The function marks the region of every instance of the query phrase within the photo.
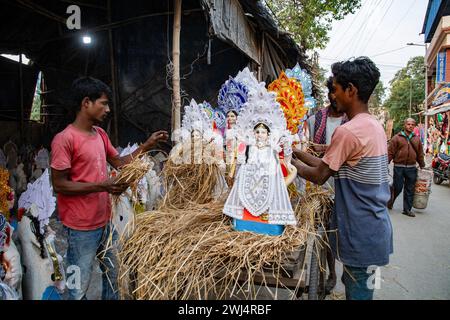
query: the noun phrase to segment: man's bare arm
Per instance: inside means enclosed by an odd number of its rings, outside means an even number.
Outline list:
[[[318,167],[322,162],[323,161],[319,158],[305,152],[298,149],[294,149],[293,152],[297,159],[301,161],[307,165],[311,167]]]
[[[92,193],[101,192],[106,192],[114,194],[121,194],[127,187],[127,185],[121,184],[115,184],[113,180],[107,180],[103,182],[98,183],[76,182],[70,180],[69,175],[69,170],[56,170],[52,168],[51,170],[52,174],[52,182],[53,188],[56,193],[67,195],[84,195]]]
[[[321,160],[318,166],[309,166],[304,164],[297,160],[293,159],[292,164],[297,168],[298,174],[303,178],[314,183],[319,185],[323,185],[334,173],[334,171],[330,169],[328,165]]]
[[[118,156],[111,158],[113,157],[108,157],[108,163],[116,169],[118,169],[127,164],[131,162],[134,158],[138,157],[141,153],[143,153],[147,152],[143,146],[142,144],[141,146],[132,153],[128,155],[122,157]]]
[[[142,153],[148,152],[152,148],[157,145],[158,141],[167,141],[168,137],[168,133],[165,131],[158,131],[153,133],[150,138],[131,154],[122,157],[118,156],[112,158],[108,156],[108,162],[116,169],[117,169],[131,162],[131,161]]]

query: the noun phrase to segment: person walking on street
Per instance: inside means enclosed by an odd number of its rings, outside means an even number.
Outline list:
[[[68,237],[67,263],[78,275],[78,281],[74,281],[74,286],[68,290],[70,300],[77,300],[86,299],[86,293],[88,289],[94,264],[95,258],[98,258],[102,272],[102,300],[118,300],[118,287],[117,232],[113,230],[110,220],[111,216],[111,202],[109,194],[119,195],[129,186],[116,183],[114,179],[108,179],[107,162],[115,168],[119,168],[128,163],[141,152],[147,152],[160,141],[168,140],[168,133],[164,131],[156,132],[132,154],[124,157],[119,157],[118,153],[114,148],[106,132],[96,125],[104,121],[110,111],[108,98],[111,94],[109,87],[99,80],[87,76],[74,81],[71,90],[76,113],[76,120],[53,138],[51,149],[51,164],[52,182],[54,190],[57,194],[58,213],[61,221],[67,231]],[[112,240],[112,245],[107,245]]]
[[[403,201],[403,214],[411,217],[415,217],[415,214],[411,212],[413,201],[414,191],[417,175],[417,162],[422,170],[425,166],[423,148],[421,140],[414,132],[416,124],[415,119],[409,118],[404,121],[404,129],[392,138],[389,144],[388,152],[389,162],[393,161],[394,163],[393,188],[391,188],[391,197],[388,203],[388,208],[392,209],[394,203],[399,194],[403,191],[404,192]]]
[[[347,300],[372,300],[374,289],[371,279],[376,268],[389,264],[389,255],[393,253],[393,231],[387,208],[389,192],[388,159],[386,137],[383,127],[368,111],[368,101],[380,79],[380,72],[374,63],[367,57],[362,57],[332,65],[333,83],[333,94],[338,110],[346,113],[349,121],[336,129],[332,137],[331,142],[322,160],[298,149],[293,150],[297,159],[292,160],[300,176],[314,183],[322,185],[333,175],[335,179],[335,201],[330,224],[331,230],[337,230],[329,235],[330,243],[334,256],[344,264],[343,280]]]

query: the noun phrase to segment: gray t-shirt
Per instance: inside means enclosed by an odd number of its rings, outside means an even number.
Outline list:
[[[331,141],[331,138],[336,128],[340,126],[342,122],[343,116],[339,117],[327,117],[326,136],[326,144],[329,145]],[[312,115],[311,117],[307,119],[308,126],[309,130],[309,140],[312,141],[314,140],[315,130],[315,115]]]
[[[331,142],[331,139],[334,132],[341,124],[342,122],[343,116],[339,117],[327,117],[326,134],[326,143],[328,146]],[[307,119],[308,123],[308,126],[310,134],[310,138],[309,136],[310,141],[313,141],[315,133],[314,129],[315,123],[315,115],[314,115]],[[332,190],[334,190],[335,186],[334,185],[334,181],[333,177],[330,177],[324,185],[327,189],[328,187]]]
[[[340,126],[342,122],[343,117],[342,116],[340,117],[329,117],[327,118],[326,133],[326,143],[328,146],[331,142],[331,138],[336,128]]]

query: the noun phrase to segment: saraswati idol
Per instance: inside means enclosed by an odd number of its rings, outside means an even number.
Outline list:
[[[296,169],[289,163],[287,172],[283,173],[279,155],[283,150],[284,146],[290,147],[293,137],[287,129],[286,120],[283,112],[276,100],[276,94],[266,90],[262,82],[257,88],[249,93],[249,99],[237,119],[236,129],[241,138],[246,144],[245,160],[241,164],[231,191],[223,209],[223,213],[233,218],[233,226],[235,230],[248,231],[270,235],[279,235],[283,233],[285,225],[296,225],[297,221],[291,205],[287,187],[295,179]]]

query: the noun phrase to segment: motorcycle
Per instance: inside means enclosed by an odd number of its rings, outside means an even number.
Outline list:
[[[438,153],[435,157],[432,162],[433,174],[434,172],[433,178],[433,182],[438,185],[442,184],[442,182],[443,182],[450,179],[450,156],[442,153]]]

